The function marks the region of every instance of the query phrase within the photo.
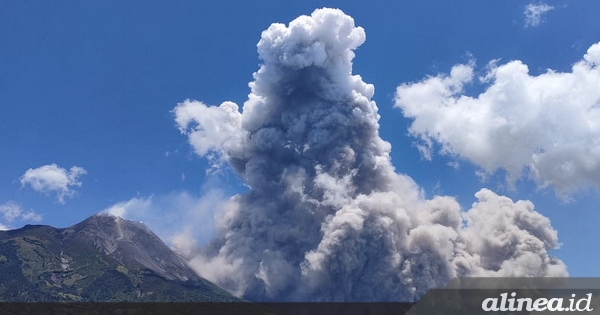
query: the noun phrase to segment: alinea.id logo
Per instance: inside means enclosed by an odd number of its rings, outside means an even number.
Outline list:
[[[515,292],[512,292],[509,299],[508,297],[509,293],[504,293],[500,294],[500,297],[490,298],[486,298],[482,303],[482,307],[483,311],[544,311],[591,311],[594,309],[590,307],[592,297],[591,293],[586,294],[586,297],[576,300],[576,294],[571,294],[571,298],[567,299],[561,298],[538,298],[534,299],[530,298],[517,298]]]

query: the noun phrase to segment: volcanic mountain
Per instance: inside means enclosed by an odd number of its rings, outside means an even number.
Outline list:
[[[184,259],[174,252],[165,244],[144,224],[127,220],[108,214],[97,214],[73,226],[61,229],[42,225],[28,225],[20,229],[0,232],[0,301],[205,301],[218,302],[239,300],[222,289],[200,277],[189,267]]]

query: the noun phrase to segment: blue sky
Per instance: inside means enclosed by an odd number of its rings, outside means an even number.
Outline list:
[[[247,189],[230,170],[208,175],[209,160],[197,156],[177,127],[172,110],[185,99],[196,99],[215,106],[226,100],[242,105],[250,91],[248,84],[259,65],[256,45],[262,32],[273,22],[287,23],[298,16],[322,7],[339,7],[366,31],[366,42],[356,50],[353,72],[375,86],[375,100],[380,111],[380,136],[392,144],[392,161],[398,172],[410,175],[429,198],[437,194],[454,196],[465,209],[475,201],[474,193],[485,186],[514,200],[530,199],[558,232],[561,248],[552,252],[566,263],[571,276],[600,276],[595,264],[600,258],[599,251],[590,250],[590,242],[600,237],[598,206],[600,194],[593,186],[580,185],[568,194],[569,200],[557,197],[553,186],[541,187],[525,175],[511,189],[506,185],[502,168],[484,180],[476,175],[479,167],[469,159],[434,152],[431,160],[425,159],[416,147],[416,138],[407,133],[412,120],[403,116],[403,111],[394,107],[396,86],[450,71],[453,65],[475,61],[480,72],[493,58],[502,63],[520,59],[535,77],[550,68],[560,72],[569,72],[573,64],[581,60],[589,47],[600,40],[599,2],[593,1],[544,1],[548,9],[530,21],[524,13],[530,2],[498,0],[440,1],[310,1],[294,2],[177,1],[167,2],[145,1],[26,2],[10,0],[0,3],[0,162],[1,225],[12,229],[31,222],[66,227],[122,202],[154,200],[148,223],[166,238],[170,237],[166,224],[190,218],[185,207],[211,208],[211,198],[222,199]],[[211,234],[210,222],[202,222],[212,214],[210,208],[192,218],[199,221],[198,243],[204,242]],[[55,181],[45,186],[34,179],[36,169],[53,173]],[[483,84],[468,84],[465,92],[472,95],[484,90]],[[458,169],[447,165],[458,162]]]

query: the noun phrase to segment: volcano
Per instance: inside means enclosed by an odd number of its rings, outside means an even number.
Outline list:
[[[143,223],[126,220],[109,214],[97,214],[75,225],[65,228],[56,228],[45,225],[28,225],[16,230],[0,231],[0,300],[5,302],[50,301],[72,302],[113,301],[145,302],[150,301],[224,302],[241,301],[224,290],[199,276],[190,268],[185,260],[166,245]]]

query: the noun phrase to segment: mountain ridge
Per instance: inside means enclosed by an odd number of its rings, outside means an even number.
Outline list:
[[[100,301],[154,301],[225,302],[242,301],[224,290],[199,276],[189,267],[184,259],[172,250],[143,223],[126,220],[106,213],[101,213],[92,216],[72,226],[64,228],[56,228],[46,225],[27,225],[22,228],[8,231],[0,231],[0,301],[73,301],[77,302]]]

